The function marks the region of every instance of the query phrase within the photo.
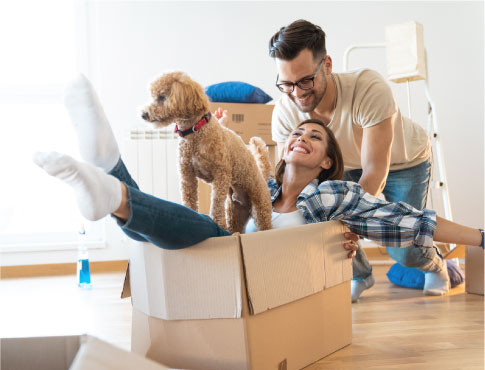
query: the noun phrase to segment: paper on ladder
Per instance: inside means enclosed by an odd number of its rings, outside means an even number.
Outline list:
[[[385,39],[386,37],[386,51],[388,79],[397,83],[408,81],[421,80],[426,79],[426,66],[423,31],[423,25],[415,21],[399,24],[386,26]]]

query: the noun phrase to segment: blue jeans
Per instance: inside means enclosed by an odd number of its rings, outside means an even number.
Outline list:
[[[117,219],[119,225],[125,234],[134,240],[152,243],[157,246],[166,249],[180,249],[192,246],[210,237],[227,236],[231,234],[217,225],[209,216],[199,213],[185,206],[158,198],[142,192],[130,175],[120,157],[119,163],[108,173],[124,183],[128,191],[128,200],[131,210],[130,218],[125,222]]]
[[[387,201],[394,202],[402,201],[409,204],[418,209],[423,209],[426,204],[429,183],[431,172],[431,161],[426,161],[418,165],[407,169],[393,171],[389,171],[385,187],[383,191]],[[408,267],[413,267],[428,272],[433,272],[440,271],[443,265],[442,257],[436,248],[418,248],[412,246],[404,248],[386,248],[388,255],[402,265]],[[363,250],[359,248],[353,262],[353,279],[358,280],[364,280],[372,275],[372,269]],[[344,180],[358,182],[362,174],[362,170],[358,169],[346,171],[344,175]]]

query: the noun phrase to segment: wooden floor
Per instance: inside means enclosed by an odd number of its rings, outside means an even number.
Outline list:
[[[483,296],[466,294],[462,285],[444,297],[424,297],[421,291],[401,288],[391,285],[385,276],[388,266],[375,266],[376,284],[372,289],[364,293],[360,301],[353,305],[353,343],[345,348],[306,368],[308,370],[404,369],[423,370],[456,370],[461,369],[484,370],[484,313]],[[77,334],[86,332],[129,350],[131,330],[131,299],[119,299],[123,278],[123,273],[93,274],[93,288],[89,291],[82,291],[75,284],[75,276],[67,276],[17,279],[4,279],[0,281],[0,337],[12,337]]]

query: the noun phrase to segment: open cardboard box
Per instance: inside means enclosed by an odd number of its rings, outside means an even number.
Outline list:
[[[465,281],[466,291],[469,293],[484,295],[484,279],[485,281],[484,268],[485,252],[483,249],[472,246],[466,246],[465,263]]]
[[[154,370],[166,369],[165,367],[134,353],[125,351],[106,342],[88,335],[76,335],[72,336],[33,337],[25,338],[0,338],[0,370],[107,370],[131,370],[135,369]]]
[[[190,248],[173,251],[161,249],[149,243],[133,242],[130,246],[129,278],[125,282],[123,297],[131,294],[133,307],[132,330],[132,351],[169,366],[181,369],[233,370],[244,369],[300,369],[351,343],[351,313],[350,280],[352,276],[351,261],[343,247],[345,227],[337,220],[303,226],[209,239]]]
[[[266,104],[249,104],[237,103],[211,102],[209,106],[210,111],[213,112],[219,107],[228,111],[228,120],[227,127],[231,129],[241,136],[245,143],[248,144],[251,137],[256,136],[261,137],[267,145],[277,145],[272,139],[271,126],[274,105]]]

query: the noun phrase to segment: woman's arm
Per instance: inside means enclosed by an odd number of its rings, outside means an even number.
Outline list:
[[[447,243],[462,244],[474,246],[482,246],[483,240],[483,233],[479,229],[467,227],[445,219],[437,216],[437,226],[433,238],[435,241]]]

